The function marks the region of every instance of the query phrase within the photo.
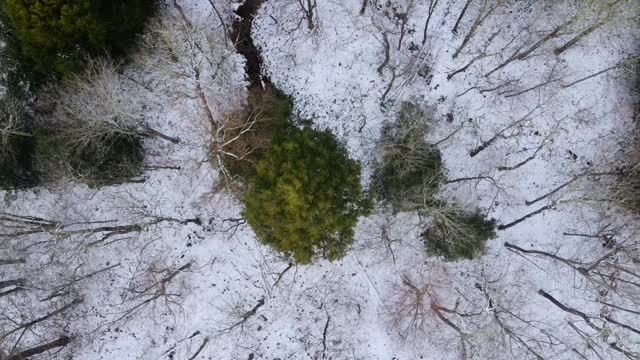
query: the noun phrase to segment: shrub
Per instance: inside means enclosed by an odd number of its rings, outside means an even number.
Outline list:
[[[244,198],[246,220],[252,227],[261,241],[277,250],[293,256],[298,263],[311,263],[313,256],[319,253],[329,260],[342,259],[353,239],[354,229],[359,216],[366,213],[369,208],[360,184],[360,166],[356,161],[349,159],[345,148],[337,143],[333,135],[327,131],[316,131],[306,126],[304,129],[291,128],[286,132],[276,137],[264,158],[258,162],[255,175],[251,181],[248,192]]]
[[[68,178],[86,183],[92,187],[121,183],[140,174],[143,163],[143,152],[140,137],[123,134],[113,134],[99,135],[83,138],[83,133],[69,129],[51,129],[49,130],[39,130],[36,137],[38,145],[36,155],[42,176],[53,179]]]
[[[23,62],[31,69],[37,78],[46,78],[53,72],[60,75],[79,70],[85,55],[99,55],[106,51],[115,56],[123,55],[137,34],[143,30],[146,19],[154,12],[156,1],[152,0],[50,0],[44,1],[22,0],[6,0],[1,3],[3,15],[7,24],[12,28],[13,44],[17,49]]]
[[[35,185],[38,181],[36,172],[33,169],[33,156],[35,145],[33,137],[27,123],[27,115],[25,111],[24,106],[21,102],[10,95],[5,95],[0,101],[0,188],[21,188]]]
[[[629,78],[633,79],[631,90],[632,95],[635,101],[633,119],[635,123],[635,127],[632,131],[625,145],[629,152],[625,157],[624,162],[629,165],[620,168],[621,175],[617,178],[616,183],[610,189],[612,202],[634,213],[640,214],[640,58],[625,63]]]
[[[441,155],[438,149],[427,143],[424,137],[429,127],[428,117],[424,110],[412,103],[405,102],[401,106],[396,122],[384,128],[382,138],[383,148],[382,165],[376,172],[377,189],[382,198],[391,203],[396,210],[413,210],[429,205],[444,179],[444,175]]]
[[[495,237],[495,220],[487,220],[483,215],[478,212],[468,212],[455,206],[448,206],[444,205],[436,208],[429,209],[429,213],[432,217],[432,224],[422,235],[427,252],[435,256],[441,256],[448,261],[453,261],[461,259],[472,259],[480,255],[484,254],[486,241]]]
[[[624,172],[613,187],[613,199],[615,203],[637,214],[640,214],[640,165],[636,165]]]
[[[265,155],[270,146],[272,140],[275,135],[283,132],[288,125],[292,113],[293,105],[292,99],[276,89],[270,89],[260,90],[254,89],[250,91],[246,108],[227,115],[214,137],[211,147],[212,157],[220,157],[220,163],[216,164],[226,171],[231,180],[248,180],[256,174],[256,165]]]

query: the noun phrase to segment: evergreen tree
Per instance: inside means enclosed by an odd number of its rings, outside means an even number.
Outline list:
[[[54,73],[61,75],[81,69],[82,59],[85,55],[96,56],[108,52],[114,56],[122,55],[129,48],[134,37],[144,29],[145,20],[154,12],[156,0],[5,0],[1,2],[4,19],[11,29],[12,43],[17,49],[24,64],[33,71],[36,78],[45,78]]]
[[[329,260],[342,259],[353,239],[354,230],[358,217],[368,211],[368,203],[363,193],[360,182],[360,166],[356,161],[349,159],[345,148],[339,144],[331,133],[326,131],[320,132],[307,127],[301,130],[292,128],[287,133],[277,136],[264,159],[257,164],[256,173],[244,198],[246,219],[262,242],[280,251],[293,256],[297,262],[304,264],[312,261],[313,256],[320,253]]]
[[[445,178],[441,154],[438,149],[427,142],[425,138],[430,126],[430,118],[424,110],[414,103],[404,102],[400,107],[396,121],[384,127],[382,137],[382,164],[376,171],[375,178],[377,191],[383,200],[391,204],[396,211],[412,211],[429,205]]]
[[[427,211],[432,218],[432,225],[422,234],[426,251],[430,254],[436,256],[441,256],[447,261],[454,261],[462,259],[466,259],[470,260],[484,254],[486,241],[495,238],[496,234],[495,229],[495,220],[486,219],[480,212],[468,212],[454,205],[450,206],[443,203],[437,207],[431,208]]]
[[[38,169],[42,176],[51,180],[66,178],[82,182],[91,187],[118,184],[140,175],[142,170],[144,155],[140,137],[132,135],[116,133],[112,134],[97,135],[85,138],[81,129],[39,129],[36,134],[37,147],[35,157],[37,161]]]

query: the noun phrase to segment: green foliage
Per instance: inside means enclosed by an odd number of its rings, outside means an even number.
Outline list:
[[[439,150],[426,142],[425,137],[429,127],[429,119],[425,111],[415,104],[406,102],[401,105],[396,122],[384,128],[382,140],[383,145],[382,166],[376,170],[375,178],[378,192],[382,198],[391,203],[396,210],[413,210],[429,205],[445,177],[443,167],[441,155]]]
[[[276,89],[254,90],[249,93],[247,107],[238,112],[227,115],[226,128],[222,142],[227,143],[230,139],[235,139],[227,144],[222,155],[223,165],[232,177],[244,180],[250,179],[256,174],[256,165],[265,155],[274,136],[285,130],[289,123],[293,108],[293,99]],[[212,144],[212,152],[216,151],[217,144]],[[241,134],[246,128],[250,125],[249,131]]]
[[[245,217],[261,241],[277,250],[293,256],[298,263],[311,263],[313,256],[320,253],[329,260],[335,260],[343,257],[353,239],[354,230],[358,217],[369,211],[369,204],[363,193],[360,182],[360,166],[356,161],[349,159],[345,148],[338,143],[333,135],[327,131],[316,131],[308,127],[301,130],[293,127],[286,132],[276,137],[266,155],[257,165],[256,171],[244,200],[245,206]]]
[[[450,207],[446,205],[438,208],[431,209],[430,214],[432,217],[432,226],[422,234],[426,250],[430,254],[436,256],[441,256],[448,261],[454,261],[462,259],[471,259],[484,254],[486,241],[496,237],[495,226],[495,220],[488,220],[483,215],[478,212],[468,212],[456,207]]]
[[[54,129],[52,130],[39,130],[36,135],[38,146],[36,156],[44,174],[54,179],[66,177],[83,182],[92,187],[121,183],[141,174],[141,168],[143,164],[143,151],[139,137],[122,134],[95,136],[84,142],[72,141],[75,134],[64,129]]]
[[[444,257],[448,261],[463,259],[471,259],[483,253],[486,241],[495,236],[495,221],[487,220],[479,213],[470,213],[456,206],[450,206],[435,197],[445,179],[443,162],[440,151],[425,140],[430,124],[429,115],[415,103],[405,102],[400,106],[396,122],[383,128],[382,141],[383,148],[382,163],[375,173],[375,184],[378,194],[398,211],[416,211],[431,218],[432,224],[423,234],[425,249],[431,255]]]
[[[89,55],[93,56],[100,55],[107,51],[113,56],[123,55],[130,46],[136,35],[143,30],[146,19],[153,14],[156,4],[156,0],[4,0],[1,4],[4,19],[12,30],[12,45],[16,47],[25,66],[31,69],[37,79],[47,78],[53,73],[60,75],[79,70],[84,56]]]

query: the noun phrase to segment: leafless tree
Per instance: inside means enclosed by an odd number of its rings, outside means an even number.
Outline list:
[[[465,4],[462,9],[460,13],[452,30],[453,34],[457,34],[457,29],[468,8],[471,3],[474,0],[466,0]]]
[[[217,113],[215,109],[218,104],[213,102],[213,94],[218,84],[222,89],[231,82],[228,76],[231,65],[230,58],[234,53],[231,44],[225,44],[223,34],[212,30],[211,26],[192,19],[185,12],[178,0],[174,0],[162,16],[155,20],[148,26],[143,45],[143,52],[135,59],[140,67],[147,71],[161,74],[165,79],[157,84],[164,94],[175,100],[195,100],[200,102],[200,115],[204,117],[205,123],[210,127],[209,131],[215,131],[217,124]]]
[[[500,34],[501,30],[500,28],[498,31],[494,32],[484,44],[482,49],[465,65],[447,75],[447,80],[450,80],[456,75],[464,72],[476,62],[493,55],[488,53],[488,49],[491,44],[496,37]]]
[[[425,45],[427,38],[428,30],[430,21],[434,13],[439,2],[439,0],[430,0],[428,9],[428,13],[427,18],[425,22],[423,33],[423,37],[422,44]]]
[[[627,343],[628,339],[621,336],[621,331],[614,331],[614,336],[615,340],[613,342],[605,341],[606,345],[602,344],[602,339],[608,332],[612,331],[611,326],[615,326],[640,336],[640,330],[632,326],[620,322],[607,315],[591,315],[572,306],[565,304],[549,293],[541,289],[537,293],[561,310],[582,319],[589,328],[580,328],[576,322],[568,321],[568,325],[586,342],[586,348],[598,356],[601,357],[597,349],[606,346],[612,350],[621,354],[628,359],[635,360],[640,359],[640,354],[632,350],[633,346]],[[585,356],[573,348],[575,352],[585,358]],[[636,343],[638,340],[629,340],[631,344]]]
[[[317,0],[296,0],[301,10],[304,14],[307,24],[308,30],[313,31],[315,26],[314,23],[314,17],[317,10]]]
[[[564,232],[563,244],[568,240],[582,242],[570,252],[565,246],[548,246],[544,248],[526,248],[507,242],[506,249],[542,269],[547,269],[551,266],[556,266],[570,278],[574,278],[572,294],[581,294],[579,298],[588,299],[578,304],[570,299],[562,299],[562,293],[555,295],[550,291],[539,289],[538,294],[557,309],[568,313],[570,317],[567,322],[558,324],[575,337],[572,344],[565,343],[570,350],[584,358],[594,356],[601,358],[604,354],[613,352],[629,359],[638,359],[639,354],[635,352],[633,344],[637,343],[640,333],[640,329],[635,325],[640,314],[635,310],[640,302],[639,281],[637,267],[638,251],[637,230],[627,225],[617,226],[603,220],[593,231],[572,230]]]
[[[144,116],[144,107],[137,96],[135,86],[130,88],[127,79],[122,76],[120,71],[113,61],[108,60],[89,60],[84,73],[71,75],[65,79],[63,85],[48,89],[42,94],[40,104],[40,111],[46,115],[40,120],[49,126],[64,130],[64,135],[70,146],[82,147],[100,137],[122,135],[156,137],[175,143],[180,141],[153,129],[146,124]]]
[[[481,152],[493,144],[499,139],[505,137],[508,132],[513,130],[516,131],[521,131],[524,124],[531,121],[531,116],[534,112],[540,108],[539,104],[523,116],[513,121],[506,126],[501,129],[497,132],[489,139],[483,142],[469,153],[470,157],[475,157]]]
[[[113,320],[108,323],[115,324],[121,321],[125,321],[140,314],[147,309],[151,309],[153,314],[164,313],[175,316],[175,312],[181,309],[181,299],[184,294],[178,291],[179,287],[173,282],[177,276],[192,269],[193,264],[189,262],[181,266],[177,266],[162,264],[158,264],[151,262],[149,266],[134,274],[129,286],[124,293],[122,303],[118,306],[125,309],[119,311],[118,316]]]
[[[288,0],[278,3],[279,10],[286,14],[286,21],[282,23],[283,30],[292,36],[301,28],[303,23],[306,23],[306,28],[310,34],[318,34],[320,30],[320,22],[318,4],[318,0]],[[367,4],[362,5],[366,8]]]
[[[490,71],[485,74],[485,77],[488,77],[497,71],[517,60],[522,61],[529,57],[532,53],[551,40],[561,36],[576,20],[578,16],[575,15],[565,20],[531,45],[527,43],[523,43],[516,46],[515,50],[512,50],[512,54],[501,63]],[[514,37],[515,40],[518,36]]]
[[[461,44],[456,50],[452,56],[455,59],[466,46],[469,42],[475,35],[486,19],[494,13],[496,9],[502,5],[502,0],[481,0],[480,7],[478,13],[471,26],[464,38]]]
[[[21,360],[26,359],[32,356],[38,355],[58,348],[67,346],[73,339],[68,336],[62,336],[57,339],[43,344],[36,345],[30,348],[21,350],[12,354],[10,354],[2,358],[9,360]]]
[[[23,138],[33,136],[27,131],[26,127],[24,109],[17,99],[10,95],[4,95],[0,101],[0,160],[4,159],[12,155],[14,150],[12,146],[12,143],[15,138]]]
[[[561,255],[556,251],[533,250],[525,249],[509,243],[504,243],[507,249],[518,254],[535,258],[540,258],[546,261],[558,264],[574,271],[584,279],[589,290],[599,291],[600,297],[611,299],[622,304],[629,303],[637,305],[640,301],[637,284],[640,277],[636,274],[634,262],[638,255],[638,242],[633,238],[620,238],[619,230],[605,227],[595,234],[564,233],[570,236],[578,236],[598,240],[605,251],[596,252],[592,254],[576,255],[569,257]]]
[[[444,302],[437,292],[437,284],[432,283],[425,275],[420,273],[413,277],[407,274],[402,275],[401,283],[393,288],[385,305],[388,313],[389,324],[393,330],[398,332],[399,337],[404,341],[411,341],[424,338],[426,336],[433,340],[436,329],[444,326],[443,332],[447,332],[458,338],[460,347],[460,358],[465,359],[472,359],[475,352],[474,346],[471,342],[470,334],[452,319],[460,314],[464,316],[469,315],[458,311],[458,302],[451,307],[445,306]],[[451,341],[451,336],[444,336]]]
[[[321,278],[312,280],[302,286],[301,293],[301,301],[312,309],[307,316],[308,322],[296,331],[303,339],[301,344],[304,351],[310,358],[319,359],[325,359],[350,358],[355,357],[355,345],[359,339],[339,324],[345,321],[356,326],[361,320],[362,305],[364,300],[361,295],[345,286],[344,280],[334,275],[328,274]]]
[[[604,196],[603,200],[629,210],[635,213],[640,213],[640,162],[629,165],[629,166],[620,173],[619,179],[610,185],[608,193]]]
[[[553,52],[556,56],[561,54],[601,27],[611,22],[618,21],[633,21],[631,17],[625,18],[625,12],[631,3],[629,0],[616,0],[612,1],[586,1],[582,6],[584,7],[580,10],[586,14],[581,17],[589,17],[591,23],[579,33],[568,41],[559,47],[555,48]],[[593,12],[592,16],[586,15]]]
[[[274,129],[278,128],[284,119],[278,118],[279,114],[273,110],[286,105],[282,104],[283,100],[276,95],[271,88],[261,89],[254,88],[249,90],[249,94],[245,108],[227,113],[217,125],[212,137],[209,159],[220,170],[222,177],[221,187],[231,190],[241,187],[237,174],[230,172],[231,167],[235,168],[237,173],[239,169],[255,166],[258,158],[269,146]]]

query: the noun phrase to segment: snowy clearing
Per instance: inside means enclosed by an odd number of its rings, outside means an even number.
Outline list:
[[[263,73],[283,92],[293,97],[296,116],[313,121],[315,128],[331,130],[363,167],[362,183],[368,188],[379,157],[381,131],[404,101],[412,101],[429,110],[433,120],[427,139],[441,151],[448,181],[437,196],[467,209],[478,209],[502,226],[479,259],[447,262],[424,253],[422,219],[414,213],[397,213],[378,203],[372,215],[359,219],[353,246],[341,261],[316,260],[312,265],[297,265],[259,242],[243,217],[242,202],[232,194],[216,190],[221,177],[210,157],[211,128],[206,108],[216,120],[246,103],[245,58],[236,52],[223,27],[237,21],[235,1],[169,0],[156,25],[172,38],[177,61],[169,61],[160,51],[141,50],[125,68],[120,80],[125,93],[144,107],[144,119],[153,129],[181,140],[177,144],[154,138],[145,139],[145,181],[93,188],[66,180],[27,190],[1,191],[0,233],[13,235],[0,238],[0,259],[23,259],[18,264],[0,265],[0,280],[25,279],[24,290],[0,297],[2,351],[12,352],[13,343],[38,344],[66,335],[73,337],[71,344],[33,359],[283,359],[640,359],[640,249],[638,217],[602,199],[613,178],[599,173],[616,171],[629,152],[637,96],[631,90],[634,79],[626,63],[638,54],[638,2],[628,1],[618,20],[608,21],[557,56],[554,51],[598,20],[583,1],[439,0],[431,13],[429,0],[364,1],[360,0],[264,0],[253,23],[252,37],[262,56]],[[406,331],[406,319],[395,317],[406,284],[420,285],[431,300],[417,317],[425,333]],[[605,266],[609,261],[593,264],[612,250],[602,243],[604,234],[631,245],[628,253],[616,255],[618,281],[577,268]],[[37,324],[21,326],[57,309],[65,310]],[[310,3],[315,3],[310,21],[303,10]],[[456,35],[451,31],[466,4]],[[519,223],[509,224],[539,209],[544,209]],[[570,184],[534,202],[570,180]],[[468,35],[469,42],[452,58]],[[559,27],[557,36],[544,38]]]

